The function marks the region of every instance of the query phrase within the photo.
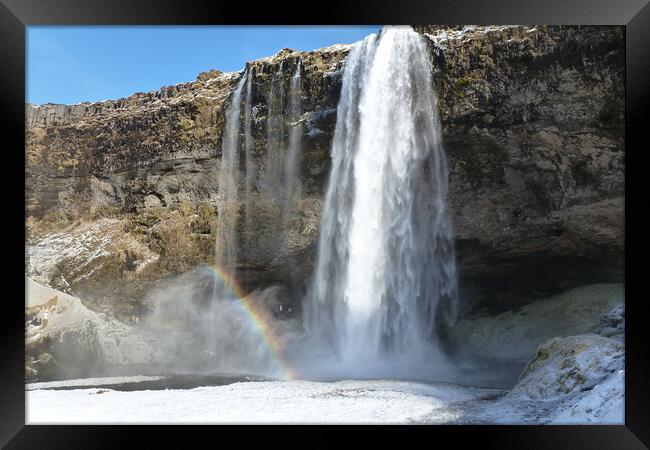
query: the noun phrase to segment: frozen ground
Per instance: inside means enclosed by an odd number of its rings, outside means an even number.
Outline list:
[[[442,384],[430,384],[385,380],[331,382],[286,381],[246,382],[181,390],[166,390],[123,392],[107,389],[49,390],[40,389],[27,391],[27,424],[45,423],[295,423],[443,423],[456,422],[462,419],[462,404],[499,396],[501,391],[471,388]]]
[[[434,384],[389,380],[361,380],[330,382],[294,381],[267,381],[239,382],[217,386],[206,386],[189,389],[172,389],[127,391],[111,389],[112,382],[102,379],[95,382],[103,387],[65,390],[37,389],[26,391],[27,424],[65,424],[224,423],[282,423],[453,424],[618,424],[624,423],[623,408],[624,371],[620,370],[588,391],[560,400],[533,399],[516,391],[504,396],[506,391],[465,387],[447,384]],[[91,385],[89,380],[83,384]]]

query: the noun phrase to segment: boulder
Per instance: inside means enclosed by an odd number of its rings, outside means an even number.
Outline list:
[[[97,313],[89,309],[77,298],[42,285],[30,279],[26,279],[27,294],[26,301],[26,381],[47,380],[61,378],[77,378],[93,375],[112,367],[150,364],[159,359],[154,341],[156,337],[142,330],[136,330],[121,322],[104,314]]]
[[[620,425],[624,423],[624,401],[625,395],[624,374],[624,347],[621,340],[608,338],[592,334],[585,334],[562,338],[554,338],[539,346],[536,356],[529,362],[513,389],[504,396],[478,414],[485,422],[503,424],[615,424]]]
[[[528,303],[516,310],[504,312],[496,315],[478,314],[461,319],[457,325],[451,329],[449,336],[450,342],[456,352],[498,360],[512,360],[522,362],[528,361],[533,357],[538,346],[553,337],[564,337],[587,333],[602,334],[603,317],[610,317],[613,311],[619,311],[624,300],[624,288],[622,284],[593,284],[574,288],[558,295]]]

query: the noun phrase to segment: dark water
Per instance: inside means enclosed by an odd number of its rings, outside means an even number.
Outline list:
[[[155,390],[180,389],[191,389],[206,386],[219,386],[242,382],[250,382],[271,381],[274,379],[253,375],[215,374],[171,374],[169,375],[163,375],[163,379],[127,382],[118,384],[96,384],[52,387],[46,389],[51,390],[68,390],[91,389],[108,389],[118,391],[132,391]]]
[[[43,388],[54,390],[98,389],[108,389],[118,391],[131,391],[181,389],[191,389],[207,386],[220,386],[243,382],[277,381],[273,378],[252,374],[222,373],[176,373],[160,374],[160,367],[144,366],[114,368],[92,376],[110,377],[129,376],[136,376],[140,375],[162,377],[156,380],[130,381],[117,384],[101,384],[93,383],[70,386],[62,386]],[[524,362],[486,359],[482,360],[474,356],[467,361],[460,357],[456,362],[457,366],[454,374],[446,378],[431,380],[412,378],[401,380],[425,383],[443,384],[490,389],[509,390],[514,386],[525,364]],[[322,377],[310,381],[329,382],[341,381],[341,377]],[[360,378],[370,380],[378,378],[369,376]],[[39,380],[36,382],[45,382],[57,380]],[[76,377],[64,377],[64,379],[73,379]]]
[[[32,382],[45,382],[62,381],[68,379],[83,379],[89,377],[105,377],[154,376],[163,378],[155,380],[132,381],[116,384],[101,384],[93,383],[70,386],[62,386],[43,388],[53,390],[108,389],[118,391],[131,391],[181,389],[191,389],[208,386],[220,386],[243,382],[277,381],[276,379],[261,375],[246,373],[180,373],[168,372],[155,365],[133,365],[125,366],[106,367],[99,373],[70,374],[56,379],[33,380]],[[426,384],[446,384],[460,386],[504,390],[509,390],[515,385],[526,363],[525,361],[512,361],[500,359],[482,358],[472,355],[456,355],[452,360],[455,369],[453,374],[437,379],[420,379],[416,377],[400,378],[400,380],[418,382]],[[310,381],[327,382],[341,381],[341,377],[305,378]],[[376,376],[360,377],[356,376],[351,378],[369,380],[386,378]]]

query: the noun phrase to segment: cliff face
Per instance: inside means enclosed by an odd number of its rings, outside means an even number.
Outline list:
[[[453,214],[464,314],[484,308],[496,313],[576,285],[623,280],[624,184],[624,44],[622,27],[417,27],[428,41],[450,172],[449,201]],[[143,302],[152,283],[166,275],[181,272],[213,259],[222,137],[229,97],[241,74],[210,71],[190,82],[119,100],[91,104],[27,106],[26,201],[29,233],[27,275],[59,289],[68,282],[74,293],[99,307],[124,315]],[[239,224],[239,279],[246,289],[295,280],[309,281],[316,250],[323,196],[329,170],[329,146],[335,126],[342,65],[350,47],[336,46],[311,52],[281,51],[272,57],[253,62],[252,103],[253,162],[258,174],[248,204],[255,221]],[[261,181],[266,153],[266,128],[271,79],[282,63],[285,90],[300,58],[302,62],[303,146],[299,160],[300,196],[298,207],[288,224],[280,224],[278,206],[267,200],[266,187]],[[278,239],[278,229],[288,227],[286,238]],[[69,251],[73,242],[80,243],[78,251]],[[67,251],[49,251],[58,245]]]
[[[445,147],[450,164],[450,199],[461,266],[461,286],[466,288],[466,298],[474,297],[467,290],[480,289],[476,294],[493,298],[485,305],[493,309],[508,309],[525,297],[570,287],[581,283],[622,280],[624,245],[624,46],[622,29],[618,27],[486,27],[472,31],[421,29],[432,42],[432,58],[439,92]]]

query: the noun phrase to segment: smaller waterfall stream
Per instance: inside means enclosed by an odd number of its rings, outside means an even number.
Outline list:
[[[302,92],[301,81],[302,61],[298,59],[290,67],[293,72],[289,84],[287,105],[285,105],[285,61],[281,61],[273,74],[267,95],[266,150],[262,167],[256,167],[253,151],[253,84],[255,67],[249,64],[232,93],[230,103],[226,111],[226,125],[223,137],[218,206],[219,220],[216,243],[217,262],[234,276],[233,270],[237,260],[237,246],[239,237],[236,232],[241,206],[244,218],[244,229],[249,235],[261,227],[272,231],[268,237],[277,243],[277,235],[286,236],[290,218],[295,209],[297,197],[300,193],[300,182],[298,168],[302,145]],[[242,147],[245,160],[243,186],[240,186],[240,151]],[[259,192],[254,192],[255,186]]]
[[[253,195],[254,177],[255,171],[252,148],[252,86],[255,67],[248,65],[233,91],[225,114],[226,124],[222,142],[222,151],[218,190],[219,194],[217,208],[218,218],[215,246],[216,268],[207,267],[194,271],[192,285],[208,283],[213,288],[211,301],[203,302],[188,295],[181,303],[174,300],[173,304],[183,303],[189,328],[197,346],[194,350],[201,355],[199,360],[203,369],[223,371],[262,373],[284,377],[291,373],[289,368],[284,366],[278,349],[279,344],[273,332],[267,298],[269,292],[253,293],[244,292],[237,283],[238,250],[240,235],[240,208],[244,211],[246,228],[253,222],[249,208]],[[268,194],[267,200],[273,200],[281,189],[282,148],[284,129],[282,69],[282,64],[274,75],[269,100],[268,133],[265,180]],[[245,173],[244,182],[240,183],[240,160],[243,152],[245,159]],[[173,310],[172,302],[168,302],[162,309]]]
[[[252,224],[251,215],[251,195],[255,178],[255,166],[253,162],[252,147],[253,143],[252,136],[252,84],[254,76],[254,68],[250,65],[247,69],[244,100],[244,136],[245,158],[245,191],[244,204],[245,214],[244,212],[246,228],[250,229]]]
[[[265,171],[262,179],[260,183],[265,197],[271,206],[275,205],[281,202],[283,189],[282,182],[282,154],[285,130],[284,104],[285,98],[285,92],[283,80],[283,65],[284,61],[282,61],[273,76],[270,89],[267,100],[268,109],[267,114],[267,134]]]
[[[299,60],[291,80],[290,86],[288,115],[290,127],[289,136],[289,143],[284,163],[283,178],[283,186],[285,192],[282,211],[282,220],[283,228],[287,228],[289,219],[295,205],[295,199],[301,194],[298,190],[298,161],[301,149],[303,129],[301,120],[302,110],[302,106],[301,97],[302,93],[301,82],[301,61]]]
[[[217,264],[234,274],[237,257],[237,242],[236,229],[239,216],[238,186],[239,180],[239,157],[240,123],[242,90],[250,77],[247,70],[239,81],[231,97],[230,103],[226,112],[226,126],[222,142],[222,153],[218,191],[219,195],[217,208],[219,221],[216,234],[215,251]]]

